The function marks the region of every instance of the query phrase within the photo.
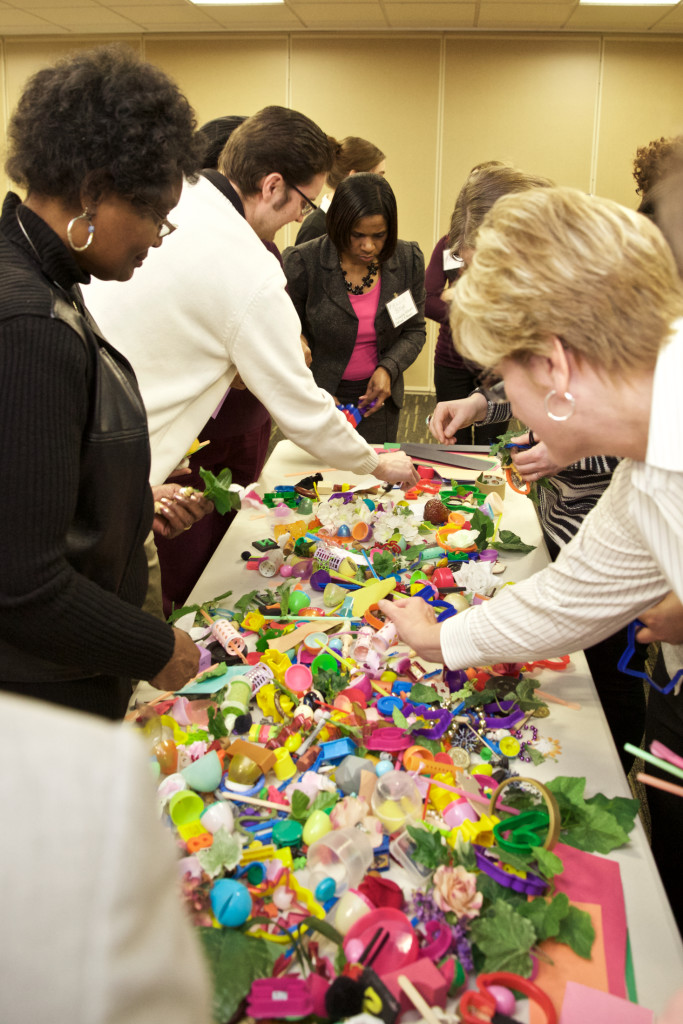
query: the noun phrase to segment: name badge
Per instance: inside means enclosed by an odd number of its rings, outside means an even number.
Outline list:
[[[442,254],[443,258],[443,269],[444,271],[461,269],[465,263],[462,258],[456,255],[448,249],[444,249]]]
[[[386,308],[394,326],[397,327],[418,313],[418,310],[411,293],[409,289],[388,302]]]

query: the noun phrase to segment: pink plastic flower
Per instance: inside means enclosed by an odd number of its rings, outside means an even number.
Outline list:
[[[433,897],[437,906],[444,912],[453,911],[459,919],[463,918],[470,919],[479,916],[483,901],[483,896],[476,888],[476,875],[469,872],[462,866],[452,867],[441,865],[436,870],[433,877],[434,887]]]
[[[330,819],[333,829],[349,827],[355,827],[369,813],[369,807],[367,802],[364,798],[356,796],[346,796],[334,806],[330,814]]]

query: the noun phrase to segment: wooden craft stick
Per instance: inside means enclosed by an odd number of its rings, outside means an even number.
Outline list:
[[[683,796],[683,787],[644,773],[640,772],[636,776],[637,780],[645,784],[677,796]]]
[[[429,1024],[442,1024],[441,1020],[425,1000],[410,980],[405,975],[400,974],[397,979],[398,985],[406,995],[415,1008]]]
[[[288,814],[290,809],[288,805],[280,804],[273,801],[264,800],[259,798],[244,796],[238,793],[233,793],[227,790],[228,795],[228,799],[236,803],[244,803],[260,807],[274,809]]]
[[[547,702],[553,702],[573,710],[581,710],[581,705],[577,703],[567,701],[550,693],[536,689],[534,694]]]

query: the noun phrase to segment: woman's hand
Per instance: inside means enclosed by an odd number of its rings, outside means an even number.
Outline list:
[[[488,408],[488,402],[482,393],[475,393],[466,398],[439,403],[430,418],[429,425],[430,432],[440,444],[451,444],[457,431],[472,424],[483,420],[486,416]]]
[[[187,633],[180,629],[174,627],[174,648],[172,657],[155,677],[149,681],[153,686],[161,690],[175,690],[181,687],[197,674],[199,663],[199,650]]]
[[[683,606],[677,597],[673,592],[669,592],[661,601],[650,609],[639,614],[638,618],[646,625],[635,633],[635,639],[641,643],[649,643],[657,641],[662,641],[674,644],[683,644]]]
[[[358,407],[364,418],[368,417],[379,410],[391,393],[391,380],[388,371],[382,367],[377,367],[369,381],[365,394],[361,396],[358,403]]]
[[[394,450],[381,455],[374,471],[374,476],[390,484],[400,484],[403,490],[408,490],[419,482],[420,477],[412,461],[404,452]]]
[[[437,622],[435,614],[428,604],[419,597],[390,601],[385,599],[379,602],[380,611],[396,626],[400,639],[411,647],[420,656],[431,662],[443,662],[440,641],[441,624]]]
[[[563,468],[550,459],[545,444],[539,441],[530,448],[523,451],[512,449],[512,462],[524,480],[533,482],[545,477],[554,475]],[[518,436],[510,441],[511,445],[517,443],[521,445],[529,443],[529,433]]]
[[[200,494],[194,493],[185,498],[181,493],[182,489],[179,484],[167,483],[152,488],[155,505],[155,514],[153,522],[153,532],[167,539],[173,539],[213,510],[214,504]]]

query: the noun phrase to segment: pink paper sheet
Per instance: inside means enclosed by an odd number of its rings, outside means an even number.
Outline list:
[[[558,844],[553,851],[564,863],[564,872],[556,877],[557,890],[565,893],[573,904],[578,901],[596,904],[602,906],[602,919],[609,992],[622,998],[626,997],[625,969],[627,937],[627,926],[623,891],[618,863],[607,858],[584,852],[563,844]]]
[[[612,994],[595,990],[577,982],[569,981],[566,986],[565,996],[558,1024],[653,1024],[654,1018],[653,1012]]]

